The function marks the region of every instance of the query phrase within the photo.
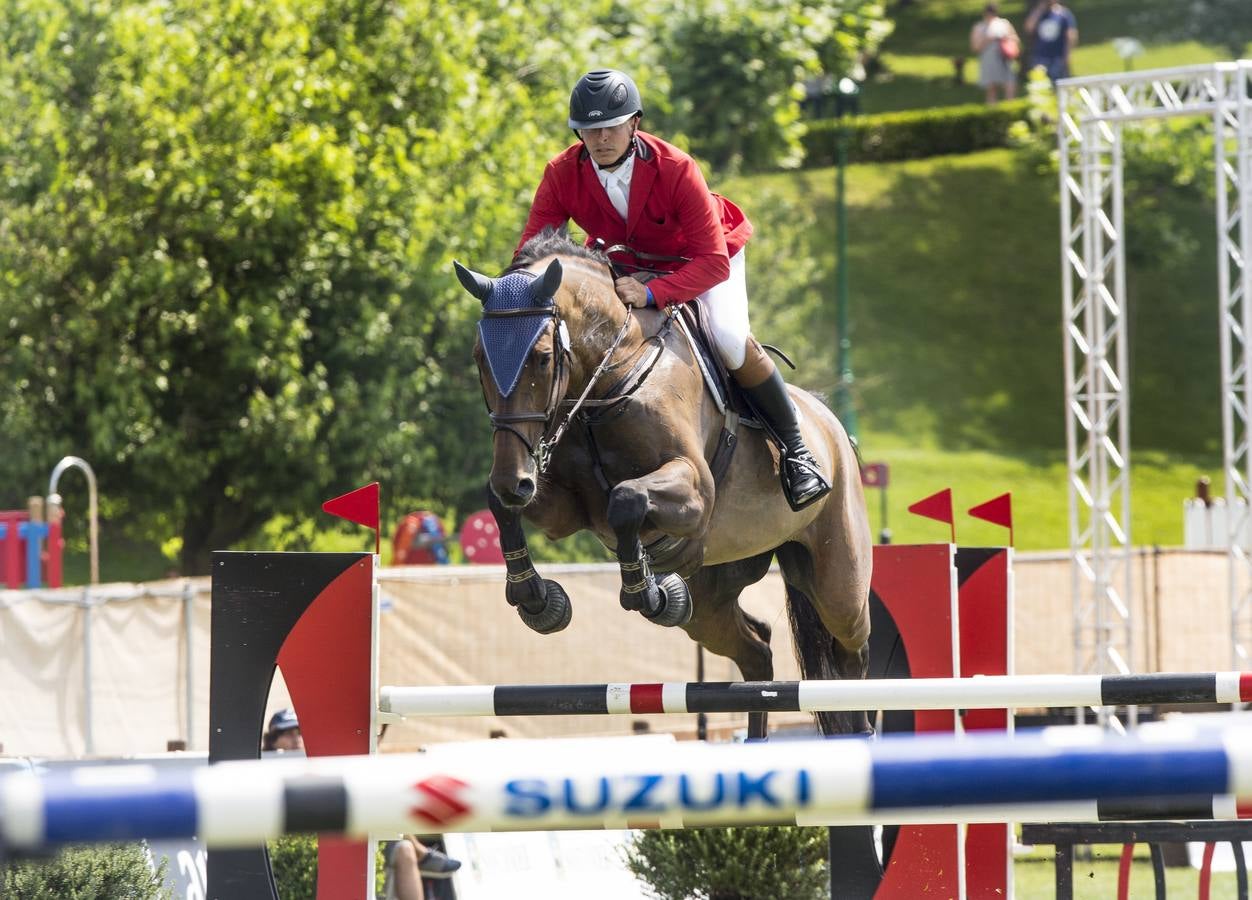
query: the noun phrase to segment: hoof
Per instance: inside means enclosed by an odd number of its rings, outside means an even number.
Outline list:
[[[523,606],[518,605],[518,613],[525,624],[537,633],[546,634],[561,631],[569,625],[572,617],[572,606],[568,595],[560,585],[554,581],[543,579],[547,598],[545,604],[537,613],[528,612]]]
[[[663,600],[657,612],[647,617],[651,622],[668,627],[681,626],[691,621],[692,607],[690,592],[686,583],[677,573],[671,573],[662,578],[658,586]]]

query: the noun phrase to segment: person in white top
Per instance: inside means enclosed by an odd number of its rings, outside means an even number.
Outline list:
[[[1020,39],[1012,24],[1000,15],[998,5],[989,2],[984,9],[983,18],[973,26],[970,37],[970,47],[979,57],[979,85],[985,89],[986,102],[990,105],[998,101],[998,94],[1001,90],[1005,99],[1013,99],[1016,93],[1016,79],[1012,64],[1020,51]]]

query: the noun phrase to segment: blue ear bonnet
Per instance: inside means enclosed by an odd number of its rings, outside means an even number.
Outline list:
[[[502,396],[507,397],[516,389],[525,361],[547,324],[554,302],[551,295],[533,303],[531,294],[536,275],[528,271],[517,271],[503,276],[495,281],[493,290],[483,306],[484,316],[479,323],[479,333],[482,347],[494,381]],[[536,314],[498,317],[489,317],[489,313],[523,309],[533,308]]]

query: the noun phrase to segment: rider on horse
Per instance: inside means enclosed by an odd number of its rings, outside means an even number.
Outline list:
[[[743,247],[753,232],[751,223],[734,203],[710,191],[695,160],[680,149],[638,129],[644,108],[634,80],[620,71],[603,69],[585,74],[576,84],[570,98],[569,126],[580,140],[549,161],[532,204],[518,251],[545,227],[563,227],[571,218],[588,236],[589,245],[598,237],[611,245],[626,245],[665,272],[659,278],[645,272],[615,280],[618,296],[628,307],[664,307],[702,299],[716,347],[723,363],[784,446],[782,467],[789,499],[796,510],[809,505],[830,491],[830,486],[802,438],[797,416],[778,368],[750,332]]]

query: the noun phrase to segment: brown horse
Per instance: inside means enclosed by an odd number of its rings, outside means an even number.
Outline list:
[[[834,489],[824,499],[794,513],[780,490],[778,451],[757,429],[747,429],[718,484],[709,465],[724,433],[723,414],[707,389],[691,346],[666,312],[627,309],[617,297],[606,257],[548,231],[529,242],[507,273],[494,280],[455,265],[459,279],[485,308],[474,353],[495,435],[489,494],[508,568],[506,598],[531,628],[544,633],[563,629],[570,621],[571,603],[561,586],[538,575],[531,564],[521,523],[523,516],[554,540],[589,529],[617,556],[622,574],[621,604],[662,625],[679,626],[708,650],[734,660],[746,681],[767,681],[774,677],[769,625],[745,613],[737,602],[743,588],[761,579],[776,556],[786,584],[788,613],[804,678],[864,678],[867,669],[868,605],[872,552],[870,531],[854,448],[837,418],[814,396],[791,387],[805,438]],[[826,734],[868,732],[865,714],[821,714],[818,721]],[[765,736],[765,713],[750,714],[752,736]]]

